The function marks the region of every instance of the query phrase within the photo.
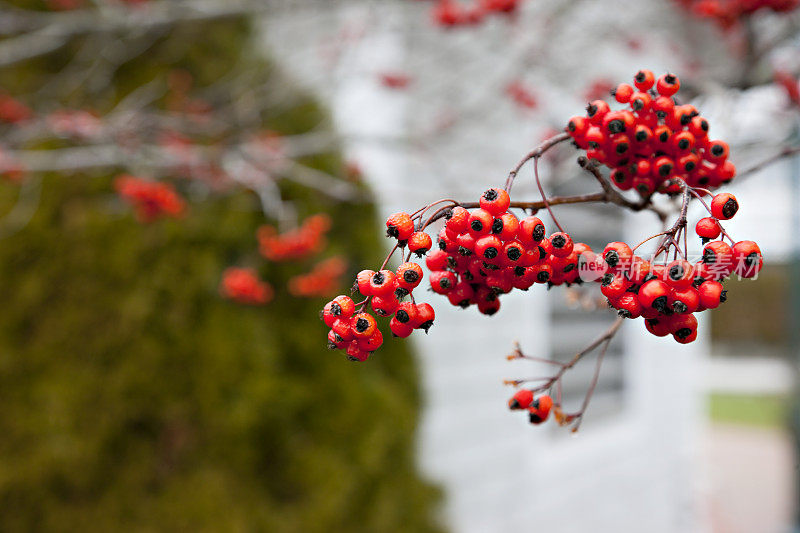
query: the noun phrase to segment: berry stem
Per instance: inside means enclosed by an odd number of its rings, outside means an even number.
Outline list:
[[[585,413],[587,409],[597,385],[603,361],[611,341],[609,336],[604,342],[601,350],[596,361],[594,373],[589,387],[586,393],[580,409],[578,412],[567,416],[571,416],[575,422],[571,430],[575,434],[579,429]]]
[[[534,171],[534,177],[543,202],[553,221],[562,233],[565,231],[555,216],[548,201],[545,193],[542,187],[538,171],[538,162],[539,158],[535,157],[533,165]]]
[[[532,159],[538,160],[545,152],[554,146],[571,138],[566,132],[559,134],[544,141],[530,152],[510,171],[505,184],[504,189],[509,192],[518,173],[525,164]]]

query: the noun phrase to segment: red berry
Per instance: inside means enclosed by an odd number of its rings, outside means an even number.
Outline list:
[[[468,232],[476,238],[490,233],[492,224],[494,219],[492,215],[489,211],[482,209],[474,210],[470,215]]]
[[[721,228],[717,219],[710,217],[705,217],[698,221],[695,228],[697,235],[706,240],[712,240],[717,238],[721,232]]]
[[[414,253],[419,257],[421,257],[427,253],[431,249],[432,243],[431,237],[427,233],[419,231],[412,234],[408,239],[408,246],[410,251]]]
[[[533,216],[529,216],[520,221],[517,233],[517,237],[523,244],[534,243],[538,243],[544,239],[546,230],[544,225],[538,217]]]
[[[366,338],[358,339],[358,344],[359,348],[363,350],[368,352],[372,352],[378,349],[383,343],[383,336],[380,330],[376,329],[370,337]]]
[[[347,318],[338,318],[332,323],[331,329],[334,333],[345,341],[349,341],[354,339],[354,335],[351,326],[351,319]]]
[[[516,236],[519,226],[519,221],[513,213],[507,212],[497,217],[493,220],[491,231],[502,241],[512,239]]]
[[[361,339],[369,337],[377,330],[377,324],[375,318],[369,313],[362,312],[353,316],[350,320],[351,331],[355,337]]]
[[[652,279],[642,284],[639,289],[638,296],[640,302],[645,309],[654,309],[662,313],[667,312],[667,305],[670,292],[669,286],[664,282],[659,279]]]
[[[404,323],[399,321],[397,317],[393,317],[389,322],[389,327],[391,332],[394,337],[405,338],[409,337],[414,329],[413,324],[408,322]]]
[[[666,266],[666,282],[673,287],[680,288],[684,288],[690,286],[694,278],[694,270],[692,264],[684,260],[675,260]]]
[[[721,220],[726,220],[730,219],[735,215],[739,208],[739,204],[735,197],[729,193],[721,193],[714,196],[711,203],[711,212],[714,217]]]
[[[414,225],[410,215],[404,212],[402,213],[396,213],[390,216],[386,221],[387,231],[387,236],[395,238],[399,241],[405,241],[410,237],[414,230]]]
[[[671,307],[674,312],[679,314],[692,313],[697,310],[697,309],[700,304],[700,299],[699,292],[694,288],[690,286],[679,288],[673,288],[671,295],[672,302]]]
[[[571,254],[574,246],[573,240],[567,233],[561,232],[555,232],[548,238],[553,248],[552,254],[558,257],[565,257]]]
[[[507,192],[503,189],[495,188],[491,188],[484,192],[479,201],[480,207],[494,216],[499,216],[507,211],[510,204],[510,198]]]
[[[370,357],[371,353],[360,348],[359,342],[354,340],[355,341],[351,341],[346,350],[347,358],[352,361],[357,361],[361,362],[365,361]]]
[[[374,296],[387,295],[393,293],[397,286],[396,276],[395,273],[389,270],[380,270],[371,277],[369,283],[369,293],[366,295]]]
[[[396,278],[398,286],[403,288],[410,292],[420,284],[423,274],[422,268],[418,264],[411,262],[406,262],[399,266],[396,273]]]
[[[652,88],[655,80],[654,74],[649,70],[642,69],[634,77],[634,84],[640,91],[645,92]]]
[[[400,303],[394,293],[387,293],[389,294],[373,296],[370,305],[378,316],[386,317],[392,315],[398,307]]]
[[[610,268],[626,269],[631,264],[633,253],[628,245],[622,242],[612,242],[607,245],[604,250],[602,256]]]
[[[698,288],[700,303],[704,308],[711,309],[717,308],[720,304],[725,302],[727,298],[726,295],[727,291],[725,291],[723,285],[719,281],[708,280],[700,284]]]
[[[370,270],[363,270],[357,274],[356,281],[356,286],[358,290],[361,294],[366,296],[370,294],[370,284],[371,280],[375,273],[374,271]]]
[[[736,274],[743,278],[752,278],[756,276],[763,266],[763,258],[760,249],[756,243],[752,241],[741,241],[734,244],[732,251],[733,251],[734,270]]]
[[[438,271],[430,273],[429,278],[432,290],[440,294],[445,294],[451,290],[456,284],[456,279],[454,274],[449,271]]]
[[[529,421],[533,424],[539,424],[547,420],[553,404],[552,398],[548,395],[541,395],[533,401],[528,409],[529,413]]]
[[[624,294],[626,290],[630,287],[631,283],[624,278],[623,276],[610,273],[606,273],[601,280],[601,293],[611,300],[615,300]]]
[[[658,78],[656,85],[656,90],[660,95],[669,97],[677,93],[680,88],[680,82],[677,76],[670,73],[667,73]]]
[[[625,292],[615,301],[615,306],[618,310],[619,316],[635,319],[642,315],[642,306],[638,299],[637,295],[629,292]]]
[[[439,271],[443,270],[447,268],[448,260],[448,254],[441,250],[433,250],[427,255],[426,260],[426,265],[429,270],[434,271]]]
[[[427,303],[420,304],[417,304],[417,321],[414,327],[417,329],[424,329],[426,334],[433,324],[435,319],[435,313],[433,307]]]
[[[532,391],[527,389],[520,389],[511,398],[508,403],[509,409],[513,410],[517,410],[526,409],[530,406],[534,399]]]
[[[702,256],[702,262],[706,265],[704,269],[704,276],[708,279],[718,280],[723,279],[729,275],[734,267],[734,256],[732,248],[722,241],[714,241],[705,245]]]
[[[728,158],[729,152],[729,146],[725,142],[717,140],[709,141],[706,152],[707,160],[719,162],[723,161]]]
[[[580,137],[584,135],[588,129],[589,125],[588,121],[585,117],[577,116],[573,116],[569,121],[566,129],[568,133],[574,137]]]
[[[487,235],[478,239],[475,244],[475,254],[482,258],[489,261],[493,261],[498,258],[503,248],[501,241],[496,235]]]
[[[347,317],[352,316],[355,310],[355,302],[349,296],[343,295],[339,295],[332,301],[334,312],[337,305],[340,312],[335,314],[338,316]]]
[[[617,102],[622,103],[628,103],[634,93],[634,88],[630,85],[624,83],[619,85],[614,89],[612,91],[612,96],[614,96]]]
[[[460,234],[466,232],[467,230],[470,214],[468,210],[460,206],[454,206],[446,218],[446,227],[456,234]]]

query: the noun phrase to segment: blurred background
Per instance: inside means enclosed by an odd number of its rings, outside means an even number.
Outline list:
[[[795,396],[800,328],[800,201],[800,6],[792,0],[71,0],[0,1],[0,531],[414,531],[488,532],[535,528],[558,532],[797,532],[799,402]],[[711,136],[730,143],[732,160],[744,175],[729,186],[743,207],[726,228],[737,238],[758,241],[766,260],[758,279],[727,282],[729,303],[701,317],[699,340],[686,346],[647,334],[640,321],[626,325],[610,346],[586,419],[577,435],[552,423],[537,428],[505,409],[511,390],[502,379],[547,374],[547,366],[505,359],[517,340],[527,352],[566,361],[612,323],[614,314],[598,303],[599,291],[541,287],[504,297],[502,310],[492,319],[428,296],[438,315],[430,334],[391,339],[363,365],[327,350],[318,311],[330,297],[346,290],[358,270],[378,267],[391,245],[381,237],[384,217],[446,197],[472,202],[488,187],[497,186],[525,153],[641,68],[680,75],[682,100],[694,103],[711,124]],[[575,238],[597,247],[621,238],[635,243],[660,229],[653,213],[630,214],[603,205],[561,206],[556,213]],[[579,152],[565,143],[548,153],[539,167],[550,194],[594,193],[594,180],[574,164]],[[587,360],[564,378],[564,404],[578,407],[592,378],[593,364]],[[527,169],[515,182],[515,199],[535,199],[535,186]],[[689,223],[703,215],[693,204]]]

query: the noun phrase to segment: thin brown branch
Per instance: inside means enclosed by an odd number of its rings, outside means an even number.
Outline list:
[[[800,146],[788,146],[769,157],[749,167],[742,171],[737,173],[737,177],[740,178],[757,172],[785,158],[800,154]]]
[[[566,133],[562,133],[544,141],[525,156],[510,172],[507,178],[504,188],[505,190],[509,191],[518,173],[525,164],[532,159],[540,157],[549,149],[557,144],[569,139],[571,137]]]

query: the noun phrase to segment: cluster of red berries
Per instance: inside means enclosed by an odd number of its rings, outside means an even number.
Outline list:
[[[224,297],[243,304],[254,305],[263,305],[272,299],[274,292],[271,286],[266,282],[259,279],[258,275],[253,269],[245,268],[230,267],[223,272],[220,288],[220,294]]]
[[[32,110],[26,105],[12,96],[4,93],[0,93],[0,123],[16,124],[30,119],[33,115]]]
[[[368,303],[377,316],[390,317],[389,326],[392,336],[406,338],[416,329],[428,331],[433,324],[435,317],[435,313],[431,305],[426,303],[417,304],[414,300],[403,301],[422,280],[423,272],[417,263],[407,262],[400,266],[396,272],[389,270],[381,270],[377,272],[365,270],[358,274],[356,284],[360,293],[368,298],[357,306],[350,296],[341,295],[326,304],[321,314],[321,318],[330,329],[328,333],[328,348],[345,350],[348,358],[353,361],[366,361],[372,353],[383,344],[383,335],[373,314],[366,311]]]
[[[491,315],[500,309],[499,296],[515,288],[525,290],[537,283],[550,286],[579,282],[578,259],[581,252],[591,250],[584,243],[574,243],[569,234],[560,231],[547,237],[544,223],[537,216],[529,216],[520,220],[509,211],[510,197],[504,189],[493,188],[484,192],[479,201],[480,208],[470,211],[457,205],[448,212],[445,225],[438,235],[438,248],[427,255],[426,264],[431,272],[429,277],[432,290],[447,297],[451,304],[465,308],[475,304],[481,313]]]
[[[170,184],[152,181],[129,175],[123,175],[116,178],[115,187],[119,195],[134,206],[138,218],[143,222],[151,222],[162,217],[178,217],[185,211],[185,203],[183,199]]]
[[[595,262],[595,270],[603,273],[597,280],[601,283],[601,291],[611,307],[617,309],[620,316],[628,318],[642,317],[649,332],[658,336],[672,335],[678,343],[688,343],[694,341],[697,335],[697,321],[693,313],[716,308],[727,299],[722,282],[733,273],[745,279],[755,277],[762,268],[763,260],[759,246],[754,241],[738,241],[731,246],[722,240],[716,240],[723,232],[719,221],[731,219],[738,210],[738,202],[732,194],[722,193],[714,196],[710,208],[712,216],[699,220],[694,230],[705,244],[700,260],[693,263],[684,258],[658,264],[636,255],[627,243],[615,242],[607,245],[600,256],[586,256],[586,261]]]
[[[723,29],[729,29],[735,26],[742,17],[749,15],[760,9],[768,9],[780,13],[792,11],[800,5],[800,1],[796,0],[676,0],[682,7],[698,17],[712,19]]]
[[[543,394],[536,397],[533,391],[526,389],[519,389],[508,402],[510,410],[527,410],[530,423],[538,425],[546,421],[553,406],[553,400],[549,395]]]
[[[297,297],[313,297],[328,296],[334,293],[341,285],[341,278],[346,269],[347,265],[342,257],[336,256],[324,260],[315,265],[311,271],[305,274],[297,275],[289,279],[288,286],[289,293]]]
[[[651,70],[641,70],[634,77],[634,85],[620,84],[612,91],[617,102],[629,105],[630,109],[612,110],[605,100],[593,100],[587,107],[587,116],[575,116],[569,120],[566,130],[579,148],[586,150],[587,157],[607,166],[612,170],[611,182],[621,190],[636,189],[643,197],[658,192],[674,193],[679,191],[676,185],[668,186],[673,178],[679,178],[692,187],[715,188],[732,180],[736,169],[728,158],[729,148],[725,142],[708,138],[709,124],[692,105],[678,105],[673,97],[680,87],[680,80],[674,74],[664,74],[656,80]]]
[[[260,253],[267,259],[273,261],[280,261],[300,259],[319,252],[325,245],[325,236],[331,226],[331,221],[328,215],[322,213],[308,216],[298,228],[280,234],[275,227],[268,225],[261,226],[257,232]]]
[[[449,28],[463,26],[470,26],[477,25],[483,22],[487,16],[494,14],[511,14],[516,12],[523,0],[475,0],[471,5],[467,5],[457,0],[437,0],[432,12],[432,16],[434,23],[440,26]]]

